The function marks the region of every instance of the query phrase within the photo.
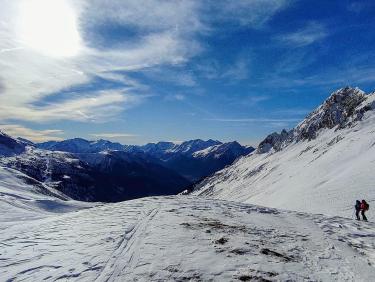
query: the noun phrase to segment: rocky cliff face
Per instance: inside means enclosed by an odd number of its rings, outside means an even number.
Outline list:
[[[321,130],[334,128],[338,130],[350,125],[351,122],[360,120],[365,112],[373,108],[374,106],[374,102],[369,103],[371,95],[367,95],[361,90],[357,88],[345,87],[334,92],[324,101],[322,105],[312,112],[301,122],[293,129],[289,131],[284,130],[280,133],[273,133],[267,136],[258,146],[257,153],[267,153],[272,149],[275,151],[279,151],[291,143],[315,139]]]
[[[294,129],[294,138],[296,141],[303,140],[308,140],[315,139],[318,133],[322,129],[330,129],[336,127],[341,128],[345,127],[350,118],[352,117],[355,112],[357,107],[364,101],[366,100],[366,96],[364,92],[357,88],[346,87],[333,92],[331,95],[323,104],[314,111]]]

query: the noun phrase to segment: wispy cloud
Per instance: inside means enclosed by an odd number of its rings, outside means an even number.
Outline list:
[[[186,99],[185,95],[181,94],[172,94],[165,96],[165,100],[168,101],[184,101]]]
[[[238,123],[255,123],[259,122],[270,123],[280,123],[278,122],[290,123],[300,121],[299,119],[283,119],[263,118],[222,118],[219,118],[215,119],[209,119],[207,120],[219,122]]]
[[[232,83],[243,80],[248,79],[250,74],[250,59],[248,54],[241,54],[235,58],[231,63],[227,64],[221,64],[215,60],[209,60],[196,66],[196,72],[201,76],[208,79],[214,79],[216,80],[221,79],[228,83]]]
[[[62,140],[61,134],[65,133],[61,130],[52,129],[48,130],[36,130],[22,126],[23,125],[13,124],[0,124],[0,129],[7,133],[8,134],[15,137],[21,137],[29,140],[35,142],[42,142],[50,140]]]
[[[248,78],[249,74],[249,70],[248,61],[244,59],[239,59],[225,71],[222,73],[221,78],[226,78],[236,80],[243,80]]]
[[[10,1],[0,0],[1,7],[0,16],[0,81],[0,120],[6,121],[11,120],[42,122],[61,120],[88,121],[104,121],[145,100],[150,89],[142,80],[129,77],[127,73],[144,71],[163,66],[173,66],[184,64],[202,51],[201,36],[206,35],[215,30],[214,25],[219,22],[228,22],[258,28],[263,25],[275,14],[288,5],[289,1],[283,0],[196,1],[184,0],[179,1],[147,0],[78,1],[60,0],[70,12],[69,16],[76,17],[68,24],[76,33],[77,52],[74,56],[62,57],[53,56],[50,52],[40,52],[57,44],[45,41],[46,46],[37,41],[40,50],[30,47],[21,37],[18,28],[19,24],[20,8],[28,1]],[[222,77],[237,79],[245,79],[248,75],[247,62],[239,60],[223,73]],[[119,27],[124,30],[133,30],[132,39],[119,36],[110,44],[106,44],[106,32],[99,32],[103,26],[110,27]],[[81,95],[73,95],[77,88],[92,83],[97,77],[115,83],[117,87],[105,86],[97,91],[79,91]],[[189,87],[197,86],[193,75],[188,73],[180,73],[175,77],[178,84]],[[47,1],[34,1],[40,4]],[[58,103],[53,100],[58,99]]]
[[[210,5],[205,8],[210,9],[212,17],[208,20],[215,21],[222,21],[235,22],[241,25],[250,26],[258,28],[265,24],[268,20],[278,12],[289,5],[295,1],[279,0],[238,0],[234,1],[228,0],[220,1],[210,0]]]
[[[176,67],[154,67],[156,68],[149,69],[143,72],[146,77],[155,81],[163,82],[167,82],[172,85],[187,87],[192,87],[197,86],[197,82],[195,77],[192,72]]]
[[[138,95],[135,96],[123,94],[127,91],[114,90],[110,91],[100,91],[96,93],[91,93],[87,96],[64,101],[57,103],[51,103],[42,106],[28,105],[0,105],[0,119],[5,120],[25,120],[37,122],[41,122],[61,120],[102,122],[113,117],[126,108],[132,107],[141,101],[142,96]]]
[[[271,97],[267,95],[249,95],[251,96],[243,97],[240,98],[236,97],[234,98],[232,103],[235,104],[239,104],[245,106],[254,106],[262,102],[269,100]]]
[[[139,136],[139,135],[123,133],[94,133],[89,135],[94,137],[101,138],[106,138],[110,139],[117,138],[134,138]]]
[[[372,1],[352,1],[347,5],[347,9],[352,12],[357,13],[359,13],[363,11],[363,10],[370,9],[375,7],[375,3]]]
[[[287,108],[289,109],[285,109],[273,110],[272,113],[274,114],[290,116],[296,116],[307,115],[310,111],[311,113],[312,109],[304,108]]]
[[[281,35],[277,37],[277,40],[289,46],[301,47],[312,44],[316,42],[325,38],[329,34],[326,28],[323,24],[315,22],[311,22],[302,28],[294,32],[286,34]]]
[[[0,15],[5,20],[0,26],[0,79],[2,86],[2,94],[0,98],[0,119],[5,120],[11,119],[39,121],[66,119],[86,121],[96,120],[117,114],[128,107],[132,102],[141,100],[146,96],[136,97],[140,91],[144,91],[148,88],[138,81],[117,73],[119,71],[137,71],[164,64],[178,64],[184,62],[198,51],[198,44],[194,41],[188,42],[186,37],[173,26],[176,20],[182,26],[186,25],[185,20],[191,20],[187,15],[193,12],[193,6],[186,1],[185,5],[174,4],[161,6],[153,4],[155,9],[147,9],[155,12],[154,19],[164,19],[163,15],[169,14],[172,19],[167,17],[164,27],[141,34],[130,44],[123,41],[118,43],[115,47],[98,50],[87,45],[82,45],[80,55],[69,58],[59,58],[40,53],[24,46],[17,39],[14,19],[8,15],[14,15],[20,2],[11,2],[7,1],[2,4]],[[112,1],[107,7],[117,9],[116,4],[122,6],[122,10],[112,13],[100,14],[106,9],[99,9],[102,5],[103,1],[95,1],[89,5],[80,5],[77,14],[82,23],[89,21],[88,14],[99,13],[95,16],[104,21],[114,22],[118,21],[125,25],[134,25],[138,28],[151,29],[151,20],[148,24],[136,18],[150,18],[147,16],[143,17],[144,6],[139,5],[139,1],[130,1],[128,5],[124,5],[123,1]],[[48,97],[57,97],[62,90],[68,92],[69,88],[89,83],[96,77],[116,82],[125,86],[131,85],[133,89],[126,91],[107,88],[100,95],[92,92],[82,92],[83,97],[66,96],[66,100],[61,102],[57,105],[53,103],[47,106],[37,106]],[[173,13],[177,8],[181,10],[181,14],[177,17]],[[129,12],[135,17],[129,19]],[[127,11],[124,18],[123,11]],[[67,4],[73,2],[66,0]]]

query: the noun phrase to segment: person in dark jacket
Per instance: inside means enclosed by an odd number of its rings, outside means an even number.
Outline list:
[[[362,200],[360,208],[361,210],[362,219],[365,221],[367,221],[367,216],[366,218],[365,213],[369,208],[369,204],[364,200]]]
[[[361,202],[358,200],[356,200],[355,209],[356,219],[359,220],[360,220],[360,218],[359,214],[361,210]]]

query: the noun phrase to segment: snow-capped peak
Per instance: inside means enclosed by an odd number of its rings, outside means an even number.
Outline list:
[[[0,156],[11,156],[22,153],[25,150],[26,144],[23,143],[13,138],[0,130]]]
[[[215,158],[219,158],[225,154],[231,154],[240,156],[245,155],[255,150],[254,149],[254,148],[250,146],[249,147],[245,147],[235,141],[231,142],[229,142],[221,144],[211,146],[205,149],[198,151],[195,152],[191,155],[195,158],[202,158],[207,157],[212,155]]]
[[[332,93],[318,108],[313,111],[293,129],[289,131],[284,130],[280,133],[275,132],[267,136],[258,146],[257,153],[265,153],[271,150],[278,151],[291,143],[296,142],[315,139],[322,129],[342,128],[346,126],[353,120],[360,120],[365,112],[371,109],[375,108],[374,98],[370,98],[375,95],[366,95],[363,91],[358,88],[344,87]]]
[[[317,132],[321,129],[326,128],[330,129],[339,126],[344,126],[344,123],[354,114],[355,110],[366,98],[365,92],[364,92],[358,88],[345,87],[333,92],[325,102],[315,110],[295,128],[294,133],[297,140],[304,139],[312,139],[316,138]]]
[[[215,140],[210,139],[206,141],[199,139],[194,139],[196,140],[191,140],[180,143],[182,144],[176,145],[172,148],[168,150],[168,152],[173,153],[193,154],[195,152],[211,147],[211,146],[220,145],[222,144],[222,142]]]

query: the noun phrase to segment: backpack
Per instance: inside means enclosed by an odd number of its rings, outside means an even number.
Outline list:
[[[369,208],[369,204],[365,201],[363,200],[361,203],[361,210],[367,211]]]

